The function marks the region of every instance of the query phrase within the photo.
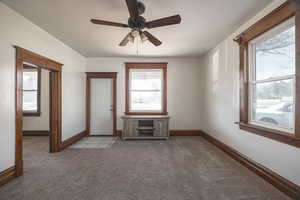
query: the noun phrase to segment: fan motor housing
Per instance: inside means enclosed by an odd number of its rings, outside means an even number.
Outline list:
[[[144,17],[140,16],[135,20],[130,17],[128,20],[128,26],[133,29],[140,29],[140,30],[145,28],[145,25],[146,21]]]

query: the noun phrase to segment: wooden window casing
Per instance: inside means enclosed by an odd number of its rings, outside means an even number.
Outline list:
[[[128,115],[166,115],[168,114],[167,109],[167,64],[169,63],[125,63],[126,67],[126,71],[125,96],[126,94],[125,101],[125,114]],[[129,92],[130,78],[130,70],[132,69],[162,69],[163,73],[163,77],[162,84],[163,82],[162,91],[162,111],[160,112],[153,112],[149,111],[145,112],[134,112],[130,111],[130,96]]]
[[[299,37],[300,33],[300,20],[299,1],[292,0],[286,2],[276,9],[264,17],[234,39],[239,45],[240,53],[239,55],[240,59],[240,74],[239,72],[240,80],[240,120],[239,125],[240,129],[262,136],[284,143],[298,147],[300,147],[300,41]],[[250,62],[249,53],[249,42],[265,33],[284,22],[293,17],[295,17],[296,34],[296,67],[295,71],[296,75],[295,94],[295,120],[294,135],[285,132],[256,125],[249,123],[249,60]]]

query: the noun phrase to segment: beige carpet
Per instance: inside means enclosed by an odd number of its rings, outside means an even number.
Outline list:
[[[74,149],[70,148],[60,153],[48,154],[48,137],[28,137],[24,141],[25,171],[24,176],[14,180],[0,188],[0,200],[7,200],[284,200],[289,198],[265,181],[229,157],[221,151],[200,137],[173,137],[168,141],[125,141],[117,140],[110,148],[98,149]]]

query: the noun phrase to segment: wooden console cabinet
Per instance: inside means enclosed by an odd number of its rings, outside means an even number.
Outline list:
[[[143,116],[133,115],[126,115],[122,117],[123,121],[123,124],[122,139],[126,140],[127,139],[168,139],[169,137],[169,121],[170,117],[168,116],[153,116],[147,115]]]

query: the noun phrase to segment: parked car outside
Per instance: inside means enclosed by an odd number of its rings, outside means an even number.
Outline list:
[[[285,102],[266,108],[259,108],[255,110],[253,118],[256,121],[258,121],[278,126],[284,128],[293,128],[293,104],[289,102]]]

